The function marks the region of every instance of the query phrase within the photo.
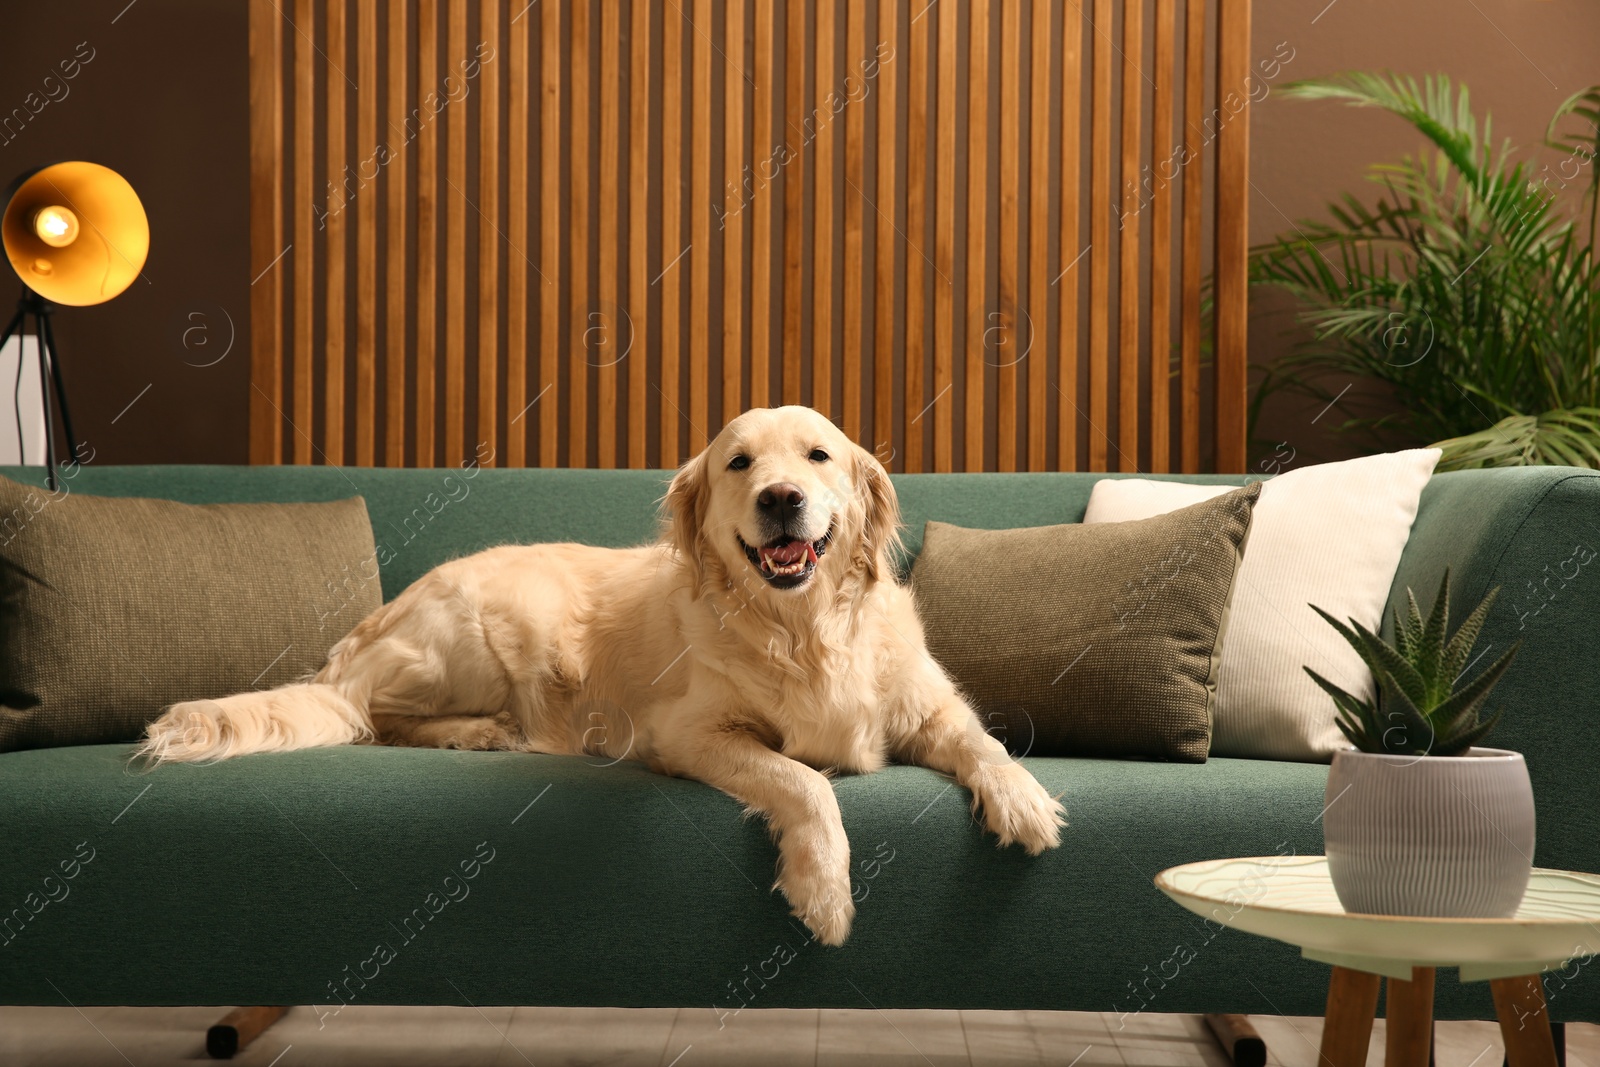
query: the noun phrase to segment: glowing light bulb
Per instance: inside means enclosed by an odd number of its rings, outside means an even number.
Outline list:
[[[40,210],[34,216],[34,230],[40,240],[53,247],[61,248],[73,244],[79,233],[79,223],[75,214],[67,208],[51,205]]]

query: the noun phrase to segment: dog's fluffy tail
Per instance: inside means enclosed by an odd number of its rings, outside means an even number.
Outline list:
[[[154,762],[196,762],[218,760],[253,753],[282,751],[350,743],[371,737],[372,729],[367,713],[348,698],[339,686],[312,682],[259,692],[249,692],[214,700],[191,701],[174,705],[146,728],[146,738],[137,754]]]

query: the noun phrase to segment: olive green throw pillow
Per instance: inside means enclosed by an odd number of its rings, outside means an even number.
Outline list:
[[[910,578],[930,651],[973,704],[987,730],[1016,754],[1151,758],[1203,763],[1208,753],[1218,652],[1237,565],[1241,557],[1259,484],[1151,519],[1095,525],[1074,524],[1011,530],[974,530],[930,521]]]
[[[365,503],[360,497],[330,503],[194,505],[151,499],[90,497],[59,490],[55,494],[0,477],[0,750],[131,741],[170,703],[281,685],[321,668],[332,645],[382,602],[373,538]]]

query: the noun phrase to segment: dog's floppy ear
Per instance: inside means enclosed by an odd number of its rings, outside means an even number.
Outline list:
[[[703,526],[708,500],[706,452],[702,452],[685,463],[674,476],[665,498],[665,509],[667,513],[667,536],[688,568],[697,587],[702,583],[705,552],[703,541]]]
[[[864,511],[864,518],[861,541],[858,547],[867,576],[874,581],[890,578],[893,564],[889,557],[890,550],[899,544],[900,515],[897,494],[886,470],[876,457],[862,448],[856,447],[855,489]]]

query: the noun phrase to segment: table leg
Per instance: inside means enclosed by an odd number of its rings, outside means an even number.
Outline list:
[[[1557,1067],[1557,1059],[1540,977],[1535,975],[1492,980],[1490,985],[1510,1067]]]
[[[1364,1067],[1382,979],[1379,975],[1334,966],[1331,975],[1322,1037],[1320,1067]]]
[[[1387,978],[1385,1067],[1427,1067],[1431,1045],[1435,973],[1433,968],[1413,967],[1411,981]]]

